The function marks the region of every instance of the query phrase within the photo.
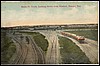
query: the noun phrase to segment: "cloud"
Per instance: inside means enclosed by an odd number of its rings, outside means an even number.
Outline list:
[[[36,11],[29,9],[23,9],[18,11],[14,10],[11,10],[1,11],[1,19],[2,23],[1,21],[1,26],[8,26],[19,25],[23,25],[34,24],[32,25],[37,24],[55,24],[53,23],[59,24],[60,22],[65,24],[66,23],[73,23],[77,22],[76,23],[84,22],[88,22],[95,21],[93,22],[97,21],[97,15],[95,9],[96,6],[92,5],[93,6],[85,5],[83,9],[81,10],[77,8],[72,8],[69,10],[65,9],[67,10],[61,10],[60,8],[52,9],[51,12],[47,9],[45,8],[36,9]],[[95,13],[91,13],[91,10],[95,11],[93,12]]]

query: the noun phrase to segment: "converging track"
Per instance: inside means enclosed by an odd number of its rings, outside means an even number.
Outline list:
[[[27,57],[28,49],[26,45],[22,45],[21,42],[20,43],[16,37],[15,37],[12,39],[16,42],[17,46],[18,47],[19,47],[17,52],[17,56],[13,62],[13,64],[23,64],[25,60],[26,55]]]
[[[58,38],[56,32],[57,31],[38,31],[45,36],[46,36],[47,41],[48,39],[49,44],[48,49],[46,55],[46,59],[45,57],[46,61],[46,64],[57,64],[61,63],[60,60],[61,62],[60,53],[59,47]]]
[[[14,64],[44,64],[45,63],[45,59],[44,54],[41,48],[37,46],[35,42],[31,36],[27,35],[14,36],[12,35],[13,42],[15,43],[17,49],[16,54],[17,54],[15,60],[14,58],[13,62],[10,63]],[[26,42],[25,37],[28,37],[29,41],[29,43],[27,43],[27,40]],[[23,41],[21,38],[19,37],[23,37]]]
[[[36,45],[35,41],[33,40],[31,36],[28,36],[29,39],[33,48],[34,48],[37,53],[36,53],[38,57],[38,63],[40,64],[44,64],[45,63],[45,59],[42,49]]]

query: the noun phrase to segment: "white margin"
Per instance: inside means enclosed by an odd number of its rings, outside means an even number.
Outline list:
[[[45,2],[98,2],[98,64],[0,64],[3,65],[99,65],[99,1],[0,1],[3,2],[42,2],[40,3]]]

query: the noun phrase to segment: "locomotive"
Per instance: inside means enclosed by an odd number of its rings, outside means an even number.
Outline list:
[[[70,37],[76,40],[80,43],[84,43],[85,37],[83,36],[78,36],[78,35],[67,32],[61,32],[62,35]]]

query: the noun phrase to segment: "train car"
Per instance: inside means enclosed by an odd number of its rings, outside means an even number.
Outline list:
[[[66,32],[61,32],[62,35],[67,36],[73,38],[79,42],[82,43],[84,43],[85,37],[83,36],[78,36],[75,34],[70,33]]]

